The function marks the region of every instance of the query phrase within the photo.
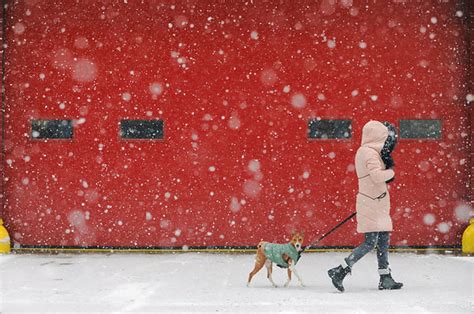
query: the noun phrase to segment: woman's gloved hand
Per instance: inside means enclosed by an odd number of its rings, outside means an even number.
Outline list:
[[[392,169],[394,166],[395,165],[393,159],[391,155],[387,153],[384,154],[384,151],[382,150],[381,156],[384,163],[386,167],[386,169]],[[386,181],[386,183],[390,183],[394,181],[394,177],[392,177],[392,178]]]
[[[384,163],[386,167],[386,169],[390,169],[394,167],[395,166],[394,161],[392,157],[389,152],[384,152],[384,150],[382,150],[381,155],[382,160]]]

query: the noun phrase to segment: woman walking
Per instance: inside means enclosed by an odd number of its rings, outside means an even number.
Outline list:
[[[386,183],[393,181],[395,172],[391,169],[394,165],[391,153],[395,147],[397,138],[395,129],[391,124],[374,121],[370,121],[364,125],[362,132],[362,143],[356,154],[355,161],[356,172],[358,177],[359,190],[356,201],[357,221],[357,232],[365,234],[365,241],[359,246],[338,266],[329,270],[328,274],[334,286],[340,291],[344,292],[343,281],[346,275],[350,273],[354,264],[369,252],[375,248],[377,249],[378,271],[380,276],[379,289],[399,289],[404,285],[392,279],[388,259],[388,252],[390,237],[390,233],[393,229],[390,214],[390,198]]]

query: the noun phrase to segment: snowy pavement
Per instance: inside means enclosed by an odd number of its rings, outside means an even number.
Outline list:
[[[394,278],[404,283],[404,289],[397,291],[377,291],[378,278],[375,253],[371,253],[359,262],[345,281],[346,293],[339,293],[333,288],[326,273],[327,269],[338,264],[347,253],[305,253],[297,267],[306,287],[298,287],[294,278],[289,288],[272,288],[263,270],[254,277],[252,287],[246,287],[246,279],[253,266],[254,256],[246,254],[238,255],[195,253],[171,254],[117,254],[109,255],[103,254],[76,254],[42,255],[18,254],[0,256],[0,313],[25,312],[115,312],[152,312],[156,313],[173,312],[280,312],[287,313],[304,312],[317,313],[334,312],[357,313],[380,312],[399,313],[403,312],[436,313],[474,313],[474,257],[459,257],[443,255],[419,255],[407,253],[391,253],[390,260]],[[273,271],[275,283],[282,285],[286,278],[286,271],[277,268]]]

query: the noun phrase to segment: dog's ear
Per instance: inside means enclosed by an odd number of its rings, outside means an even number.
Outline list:
[[[291,236],[294,236],[296,234],[296,230],[294,229],[292,229],[291,232]]]
[[[304,236],[305,232],[303,231],[305,230],[301,231],[301,235]]]

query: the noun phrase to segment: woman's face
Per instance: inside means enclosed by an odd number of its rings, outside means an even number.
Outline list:
[[[391,153],[394,150],[397,143],[398,137],[396,128],[391,123],[387,122],[383,122],[383,124],[387,127],[388,131],[388,136],[386,140],[384,145],[384,149],[385,149]]]

